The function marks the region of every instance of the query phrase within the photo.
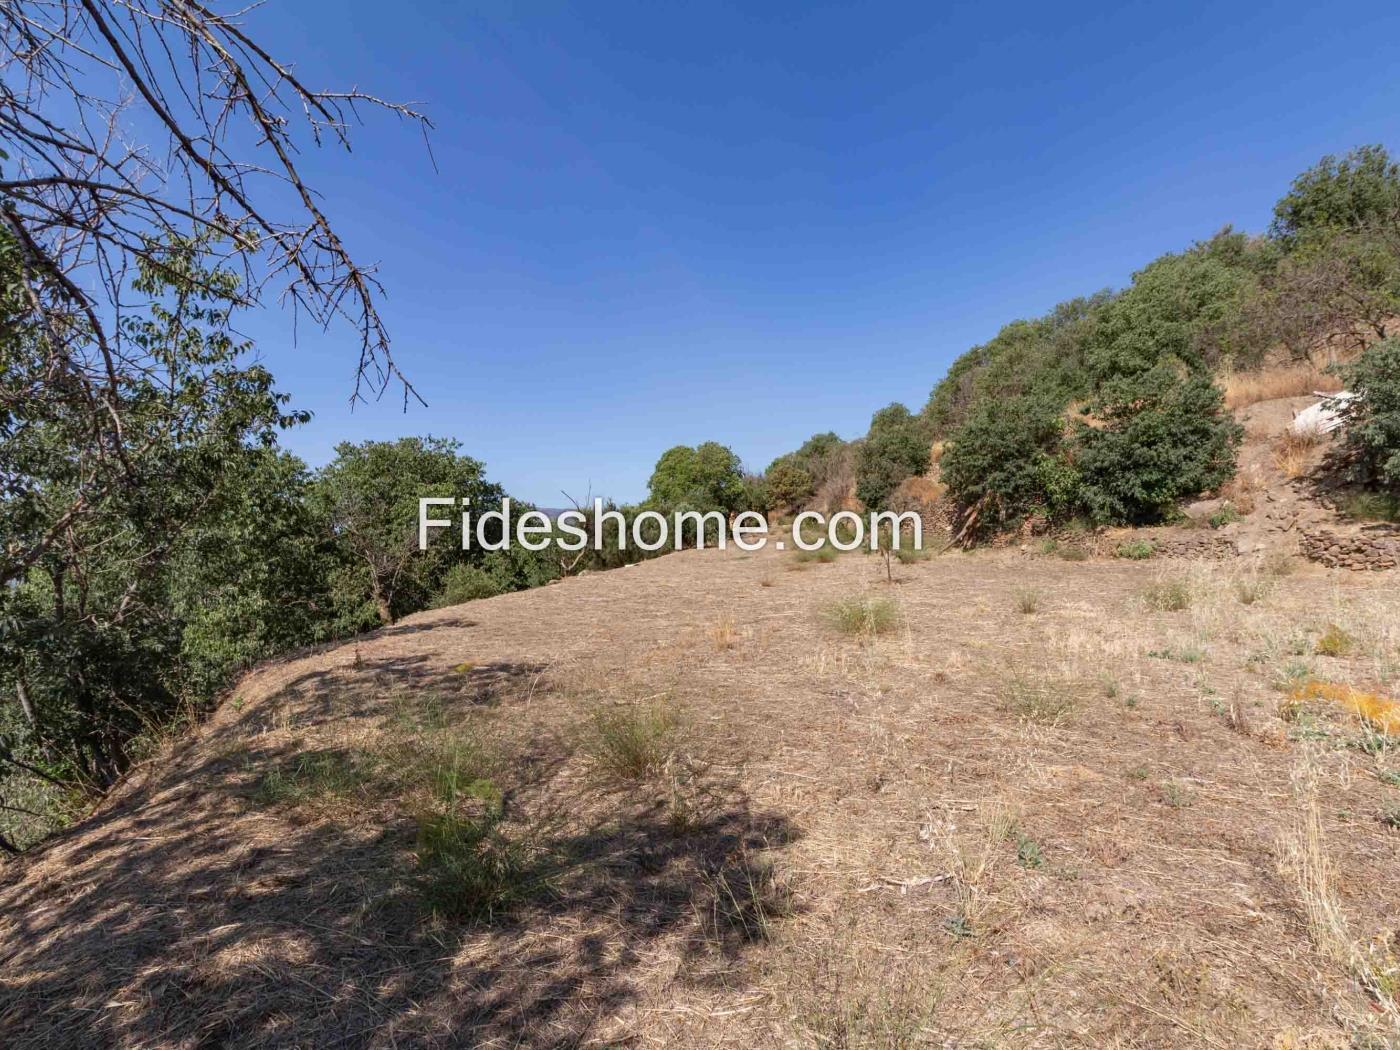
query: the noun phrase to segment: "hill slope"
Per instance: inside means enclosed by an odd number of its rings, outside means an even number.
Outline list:
[[[1296,829],[1319,818],[1354,944],[1390,929],[1400,900],[1393,872],[1397,835],[1384,821],[1400,802],[1392,761],[1344,711],[1283,705],[1275,682],[1304,674],[1375,687],[1400,661],[1400,597],[1392,574],[1264,573],[1259,566],[1052,560],[1006,552],[952,554],[899,567],[893,588],[870,556],[806,563],[775,552],[696,552],[416,616],[358,641],[261,668],[196,736],[134,778],[101,812],[5,872],[0,894],[0,1042],[7,1046],[823,1045],[1176,1046],[1342,1046],[1350,1027],[1383,1021],[1327,932],[1310,923],[1288,860]],[[471,773],[452,805],[503,813],[486,840],[521,898],[475,920],[430,917],[426,885],[444,771]],[[826,618],[830,603],[856,596],[897,602],[898,628],[881,636],[844,636]],[[628,724],[650,742],[651,766],[631,768],[606,746]],[[1351,640],[1345,655],[1316,656],[1317,639],[1333,624]]]

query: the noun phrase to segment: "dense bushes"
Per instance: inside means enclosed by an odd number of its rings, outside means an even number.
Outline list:
[[[1391,338],[1368,349],[1344,374],[1348,387],[1360,396],[1347,407],[1348,425],[1345,434],[1346,448],[1353,454],[1358,479],[1395,497],[1400,497],[1400,338]]]
[[[930,437],[925,421],[912,415],[905,406],[895,403],[874,414],[868,434],[856,451],[856,495],[867,508],[883,508],[900,483],[907,478],[921,474],[928,469],[930,458]]]
[[[1003,525],[1035,510],[1073,501],[1072,486],[1064,482],[1073,476],[1066,463],[1063,442],[1066,425],[1056,404],[1048,398],[1026,395],[1003,402],[982,402],[946,448],[940,461],[941,476],[956,500],[966,509],[978,508],[976,526],[983,530]]]
[[[963,355],[934,389],[924,413],[935,435],[949,440],[940,468],[953,498],[980,528],[996,528],[1032,512],[1120,523],[1160,520],[1184,499],[1219,486],[1231,476],[1239,435],[1210,379],[1217,371],[1257,369],[1275,351],[1301,360],[1316,352],[1357,351],[1386,338],[1400,312],[1400,169],[1381,147],[1364,147],[1340,159],[1329,157],[1299,177],[1277,207],[1269,235],[1255,238],[1228,229],[1186,251],[1161,257],[1135,274],[1128,289],[1062,305],[1046,317],[1007,325],[992,341]],[[1380,392],[1357,405],[1358,423],[1351,442],[1363,475],[1372,482],[1390,486],[1399,467],[1385,452],[1393,438],[1385,393],[1393,353],[1376,347],[1347,377],[1352,385],[1370,384]]]
[[[1233,476],[1242,429],[1225,410],[1223,395],[1207,375],[1183,372],[1165,361],[1141,376],[1119,378],[1107,383],[1090,409],[1099,426],[1078,423],[1072,442],[1071,457],[1076,477],[1074,503],[1093,521],[1143,523],[1159,520],[1171,513],[1180,501],[1219,486]],[[1053,490],[1049,502],[1054,506]]]
[[[844,479],[840,476],[847,463],[847,445],[835,433],[826,432],[811,436],[797,451],[775,458],[765,473],[769,509],[791,511],[801,509],[812,503],[824,490],[841,484]]]

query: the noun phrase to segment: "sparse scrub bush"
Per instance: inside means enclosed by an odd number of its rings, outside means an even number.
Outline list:
[[[1143,593],[1143,600],[1151,610],[1173,612],[1182,611],[1190,607],[1192,600],[1192,590],[1188,581],[1177,579],[1162,579],[1151,584]]]
[[[917,550],[908,546],[902,546],[894,552],[894,556],[902,565],[912,565],[929,559],[934,555],[932,551],[926,548]]]
[[[737,630],[732,619],[728,617],[723,617],[713,625],[710,632],[711,638],[715,648],[720,651],[731,649],[736,643],[738,636]]]
[[[815,563],[830,564],[839,558],[840,552],[828,542],[824,541],[821,546],[813,550],[798,549],[794,551],[793,558],[798,563]]]
[[[540,892],[548,882],[542,870],[532,863],[531,850],[501,829],[502,813],[499,800],[478,807],[478,812],[468,815],[452,810],[425,814],[420,820],[415,851],[424,898],[434,914],[444,918],[471,921],[491,921]]]
[[[1207,518],[1207,522],[1210,528],[1218,529],[1240,520],[1241,515],[1234,505],[1227,502]]]
[[[1038,612],[1042,601],[1042,594],[1038,589],[1028,588],[1019,591],[1016,596],[1015,607],[1020,613],[1028,615]]]
[[[1155,553],[1155,547],[1152,542],[1144,539],[1140,539],[1121,544],[1116,548],[1115,557],[1130,560],[1143,560],[1150,559]]]
[[[712,939],[722,946],[738,943],[763,943],[771,940],[773,920],[788,917],[795,913],[796,903],[791,887],[779,877],[772,863],[743,849],[736,856],[714,870],[702,875],[709,906],[705,914],[707,931]]]
[[[1195,793],[1191,786],[1185,782],[1173,779],[1165,782],[1161,785],[1161,795],[1162,801],[1172,808],[1180,809],[1188,807],[1195,802]]]
[[[1046,676],[1013,673],[1003,678],[998,690],[998,699],[1002,707],[1025,721],[1048,725],[1059,725],[1068,720],[1078,705],[1075,687],[1073,683]]]
[[[1318,640],[1313,651],[1318,655],[1340,658],[1351,655],[1356,646],[1355,639],[1346,631],[1336,624],[1330,624]]]
[[[833,627],[842,633],[850,635],[875,635],[888,633],[897,627],[899,620],[899,606],[890,598],[847,598],[833,604],[826,610],[826,618]]]
[[[1234,593],[1241,604],[1252,605],[1264,599],[1271,592],[1273,584],[1271,580],[1261,575],[1249,574],[1237,578],[1233,584]]]

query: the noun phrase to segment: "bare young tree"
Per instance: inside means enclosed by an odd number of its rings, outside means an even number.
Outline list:
[[[123,390],[133,378],[148,378],[157,367],[122,327],[135,271],[166,266],[171,244],[195,244],[242,277],[236,296],[246,305],[278,298],[322,327],[342,319],[359,333],[352,402],[400,387],[405,401],[417,395],[395,364],[378,306],[375,271],[352,258],[297,166],[304,146],[350,146],[349,130],[366,108],[387,111],[427,132],[432,125],[418,110],[356,90],[324,91],[311,88],[244,28],[245,16],[257,6],[222,13],[194,0],[3,0],[0,4],[0,262],[5,272],[0,308],[8,332],[25,333],[0,347],[0,444],[38,417],[79,419],[74,478],[64,506],[48,514],[43,528],[7,537],[0,555],[0,585],[22,575],[74,521],[100,504],[112,486],[137,481],[143,448],[128,439],[123,420]],[[13,479],[15,466],[0,462],[0,483]]]

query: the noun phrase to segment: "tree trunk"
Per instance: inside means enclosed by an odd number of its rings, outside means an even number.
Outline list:
[[[23,714],[31,729],[37,729],[38,723],[37,714],[29,694],[25,670],[21,662],[16,681],[16,688],[18,700]]]
[[[372,570],[370,576],[372,591],[372,596],[381,624],[388,626],[393,623],[390,601],[390,596],[384,590],[377,575]]]

